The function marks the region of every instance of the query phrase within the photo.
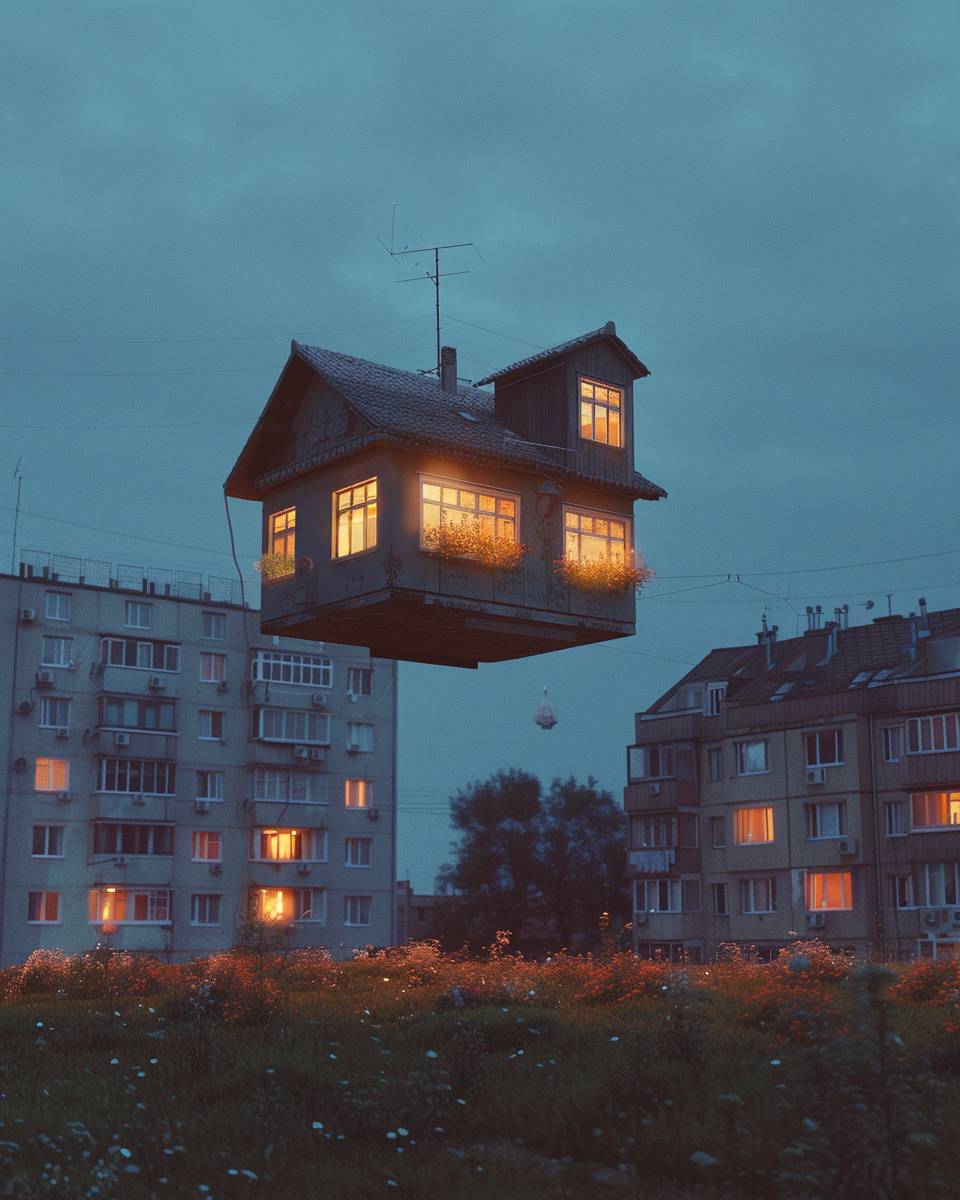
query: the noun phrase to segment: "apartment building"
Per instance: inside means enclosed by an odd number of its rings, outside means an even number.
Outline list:
[[[637,953],[708,960],[723,943],[736,943],[766,957],[797,937],[815,936],[836,947],[891,959],[960,955],[960,608],[931,613],[922,599],[917,614],[876,618],[870,625],[848,628],[846,610],[835,609],[835,620],[823,624],[819,610],[809,610],[805,635],[779,641],[777,627],[760,629],[756,645],[715,649],[636,719],[625,794],[634,900],[634,942]]]
[[[22,551],[17,575],[0,575],[0,689],[7,715],[0,723],[0,751],[5,768],[0,826],[0,966],[22,961],[35,947],[81,951],[103,943],[176,961],[232,946],[250,918],[278,923],[292,947],[322,945],[344,958],[356,947],[395,941],[396,733],[396,664],[357,648],[261,635],[259,613],[243,605],[235,581]]]

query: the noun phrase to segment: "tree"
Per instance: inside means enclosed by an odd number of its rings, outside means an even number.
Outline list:
[[[443,866],[437,878],[438,891],[454,894],[437,912],[437,931],[449,948],[468,941],[474,945],[489,944],[498,929],[510,929],[520,944],[531,939],[534,922],[539,926],[540,938],[556,946],[569,945],[574,935],[594,936],[600,914],[607,911],[619,918],[626,909],[626,858],[623,814],[610,793],[600,790],[592,777],[583,785],[574,778],[554,780],[545,798],[538,778],[514,768],[462,789],[451,801],[451,822],[460,835],[454,863]]]

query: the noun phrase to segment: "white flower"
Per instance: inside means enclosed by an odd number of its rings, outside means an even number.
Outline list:
[[[318,1121],[314,1121],[312,1124],[312,1128],[315,1130],[323,1130],[324,1126],[322,1122]]]
[[[424,1056],[431,1059],[436,1059],[439,1053],[434,1050],[428,1050]]]

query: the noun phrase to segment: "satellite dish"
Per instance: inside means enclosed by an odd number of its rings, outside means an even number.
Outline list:
[[[543,699],[537,709],[534,716],[534,721],[541,729],[548,730],[557,725],[557,719],[549,703],[547,688],[545,687],[543,693]]]

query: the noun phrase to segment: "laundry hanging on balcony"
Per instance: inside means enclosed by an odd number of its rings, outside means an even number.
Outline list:
[[[534,719],[535,723],[543,729],[548,730],[557,725],[558,721],[548,700],[548,695],[547,688],[544,688],[543,699],[535,712]]]

